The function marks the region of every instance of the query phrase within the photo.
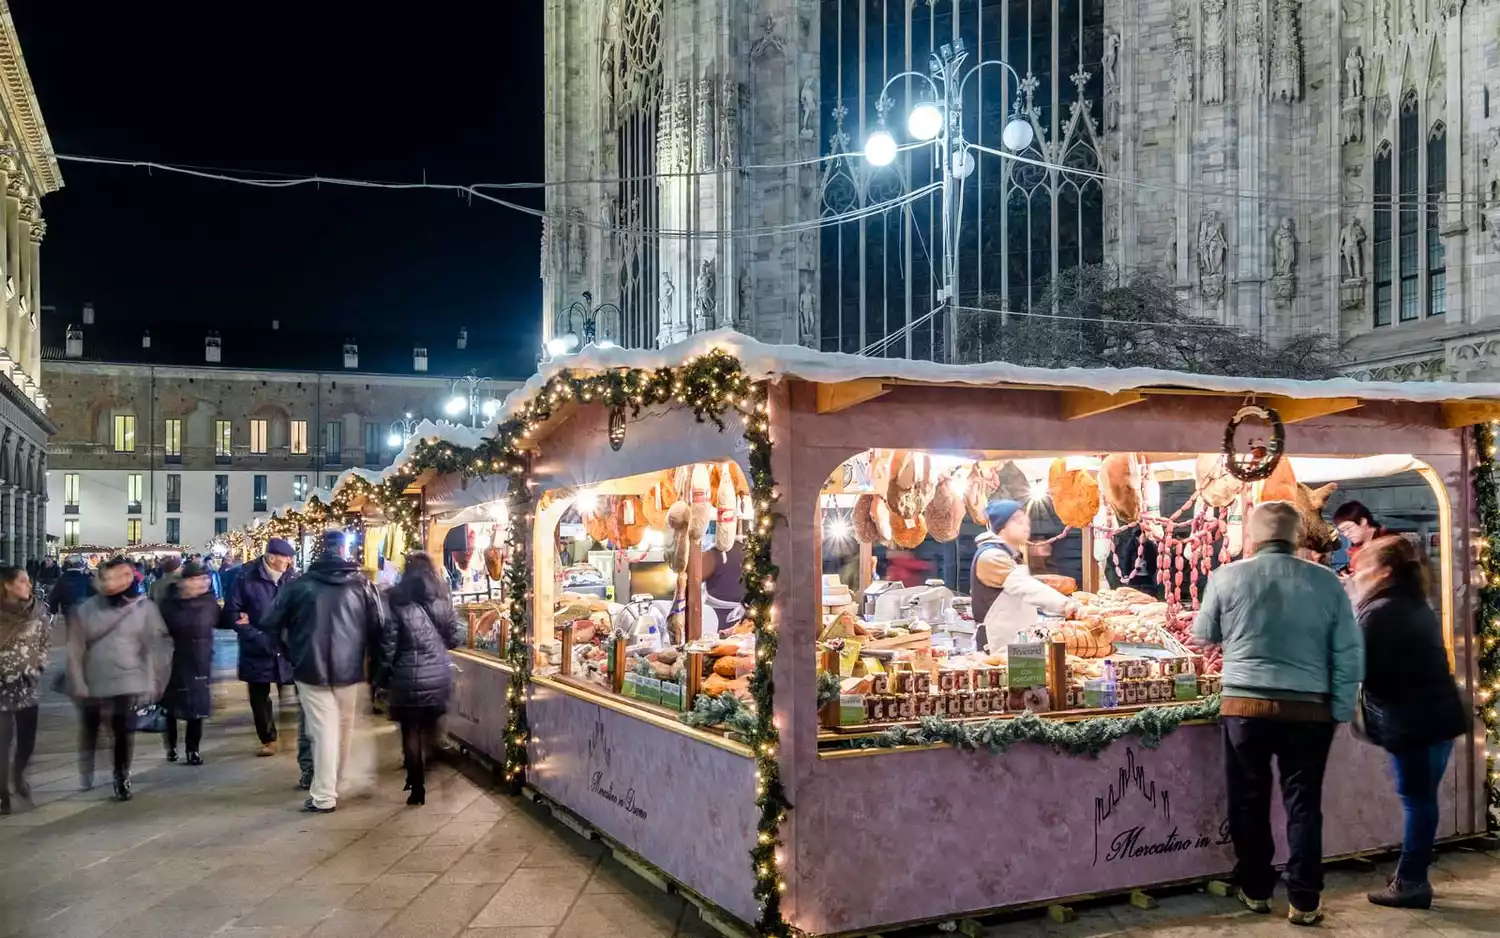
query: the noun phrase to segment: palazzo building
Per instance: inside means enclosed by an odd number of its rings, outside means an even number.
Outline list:
[[[1485,379],[1500,367],[1500,302],[1500,264],[1500,71],[1500,5],[1472,0],[946,0],[547,0],[547,213],[542,252],[545,335],[582,334],[589,319],[601,339],[648,347],[701,330],[732,325],[761,339],[849,352],[944,360],[953,356],[940,291],[942,192],[930,147],[903,149],[889,167],[871,168],[859,153],[871,131],[885,125],[905,141],[905,113],[926,96],[927,82],[902,72],[927,72],[932,55],[963,41],[970,65],[997,58],[1014,68],[982,67],[965,85],[967,139],[994,150],[1013,114],[1031,124],[1033,141],[1013,159],[978,153],[972,174],[949,192],[956,223],[954,305],[1024,311],[1057,272],[1093,262],[1166,276],[1188,309],[1274,341],[1314,331],[1344,342],[1359,377]]]
[[[0,561],[18,565],[44,555],[47,505],[46,454],[47,438],[55,431],[41,387],[41,346],[39,326],[42,312],[40,249],[46,230],[40,199],[60,189],[63,182],[7,4],[0,0],[0,191],[0,283],[5,291],[0,298]]]
[[[390,335],[348,336],[261,326],[174,331],[154,337],[130,325],[99,322],[87,307],[81,317],[48,332],[45,385],[57,426],[47,472],[53,503],[46,530],[64,548],[75,546],[119,547],[166,543],[201,550],[216,536],[248,525],[317,495],[327,502],[336,478],[350,467],[383,470],[403,447],[409,426],[423,419],[471,421],[467,412],[453,416],[447,407],[456,391],[467,399],[468,382],[459,378],[473,369],[484,375],[489,362],[461,336],[438,343]],[[483,402],[505,397],[516,381],[492,380],[477,388],[474,400],[483,423]]]

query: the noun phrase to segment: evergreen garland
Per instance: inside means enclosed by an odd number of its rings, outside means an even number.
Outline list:
[[[1071,723],[1042,717],[1028,710],[1013,718],[998,718],[979,723],[963,723],[936,716],[920,718],[918,728],[898,726],[878,735],[854,738],[843,743],[846,749],[892,748],[913,745],[947,744],[965,751],[986,751],[999,756],[1018,743],[1026,742],[1047,746],[1061,753],[1097,757],[1113,743],[1128,736],[1137,736],[1143,746],[1152,750],[1185,722],[1218,719],[1220,698],[1216,695],[1191,704],[1150,707],[1127,715],[1100,717]]]
[[[839,700],[841,696],[840,692],[841,684],[839,675],[826,671],[820,670],[818,674],[817,699],[817,706],[819,710],[830,704]]]
[[[716,698],[701,693],[696,697],[692,710],[681,715],[680,720],[689,726],[700,727],[713,727],[722,726],[748,737],[755,732],[757,718],[755,713],[734,694],[725,692]]]
[[[1474,633],[1479,644],[1478,681],[1475,696],[1476,707],[1486,729],[1486,753],[1488,816],[1489,830],[1500,828],[1500,777],[1497,773],[1494,752],[1497,730],[1496,694],[1500,694],[1500,558],[1496,554],[1496,545],[1500,540],[1500,489],[1495,478],[1496,429],[1494,423],[1481,423],[1473,426],[1473,444],[1476,458],[1472,481],[1480,533],[1475,552],[1480,581]]]

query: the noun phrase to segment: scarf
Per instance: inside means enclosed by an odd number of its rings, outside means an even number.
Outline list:
[[[37,600],[34,594],[30,599],[24,602],[18,602],[8,599],[0,599],[0,651],[8,650],[17,644],[37,619]]]

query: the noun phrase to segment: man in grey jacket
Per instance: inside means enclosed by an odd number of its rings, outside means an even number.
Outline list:
[[[1240,900],[1255,913],[1268,914],[1276,877],[1270,815],[1273,757],[1277,764],[1287,814],[1289,921],[1310,926],[1322,920],[1322,781],[1336,725],[1351,720],[1363,667],[1362,639],[1347,594],[1332,570],[1294,556],[1301,518],[1289,502],[1269,502],[1256,507],[1247,525],[1246,550],[1253,556],[1217,569],[1209,578],[1194,628],[1197,640],[1223,646],[1222,724],[1224,736],[1230,832],[1237,858],[1236,874]]]

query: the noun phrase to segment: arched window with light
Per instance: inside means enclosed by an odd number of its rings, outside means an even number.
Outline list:
[[[1421,232],[1419,156],[1422,144],[1418,98],[1415,92],[1408,92],[1402,99],[1399,124],[1399,157],[1398,164],[1399,186],[1399,234],[1398,257],[1400,283],[1399,318],[1401,322],[1416,321],[1420,316],[1419,290],[1421,274]]]
[[[1427,140],[1427,203],[1426,207],[1427,265],[1428,281],[1427,316],[1443,316],[1446,312],[1446,261],[1444,244],[1439,228],[1441,208],[1446,194],[1446,128],[1441,120],[1433,124]]]
[[[1373,308],[1375,327],[1391,326],[1393,301],[1392,212],[1392,148],[1389,141],[1382,141],[1376,149],[1373,164],[1374,183],[1373,228],[1372,234],[1374,303]]]

